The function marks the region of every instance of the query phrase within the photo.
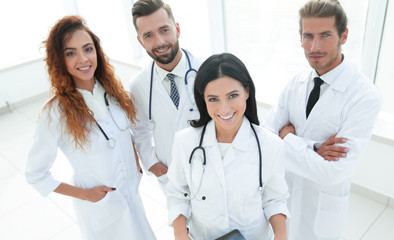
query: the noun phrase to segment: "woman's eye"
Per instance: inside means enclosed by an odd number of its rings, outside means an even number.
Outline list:
[[[72,56],[76,53],[72,52],[68,52],[67,51],[66,56]]]
[[[209,98],[208,101],[211,102],[216,102],[217,100],[217,98]]]
[[[238,96],[238,94],[232,94],[228,97],[231,99],[234,98]]]

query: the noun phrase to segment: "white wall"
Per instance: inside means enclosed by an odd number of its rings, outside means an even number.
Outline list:
[[[28,100],[44,93],[48,92],[49,87],[49,83],[47,77],[45,66],[45,62],[41,59],[39,59],[30,61],[11,67],[0,70],[0,108],[7,106],[5,105],[6,100],[11,106],[18,103],[22,103]]]

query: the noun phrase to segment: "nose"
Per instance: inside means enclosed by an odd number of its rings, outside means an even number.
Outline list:
[[[88,58],[84,52],[80,52],[78,55],[79,59],[78,57],[79,62],[83,62],[87,61]]]
[[[159,47],[163,45],[165,42],[164,37],[159,34],[157,34],[155,38],[155,46]]]
[[[312,41],[311,46],[311,51],[314,52],[318,52],[321,48],[321,43],[319,38],[315,37]]]
[[[227,115],[231,110],[230,103],[227,101],[222,101],[220,107],[219,111],[221,115]]]

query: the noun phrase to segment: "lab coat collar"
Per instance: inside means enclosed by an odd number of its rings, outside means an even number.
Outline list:
[[[182,55],[181,58],[179,62],[176,66],[176,67],[170,72],[176,76],[183,78],[184,77],[184,73],[188,70],[188,66],[187,61],[185,55],[181,49],[178,50],[181,51]],[[155,68],[160,80],[164,81],[163,80],[167,78],[166,77],[169,72],[161,68],[156,64],[155,63]]]
[[[249,143],[248,143],[250,131],[251,131],[250,124],[249,120],[244,116],[243,121],[232,143],[233,147],[243,151],[246,151],[248,148]],[[214,120],[211,120],[207,125],[206,131],[203,142],[203,146],[206,147],[211,147],[215,145],[217,145],[217,141],[215,127]]]
[[[348,67],[352,67],[348,59],[343,56],[343,61],[336,67],[330,71],[320,76],[319,76],[315,70],[312,71],[312,79],[316,77],[319,77],[326,83],[331,87],[336,90],[342,92],[344,92],[347,86],[351,81],[352,80],[352,76],[344,76],[348,74],[349,74]]]
[[[76,88],[76,90],[80,92],[83,96],[90,96],[94,95],[101,94],[102,91],[104,94],[103,86],[102,88],[101,84],[97,84],[97,79],[95,79],[95,82],[92,93],[90,91],[82,89]]]

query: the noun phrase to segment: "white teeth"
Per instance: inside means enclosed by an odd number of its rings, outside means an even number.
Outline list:
[[[86,66],[88,67],[80,68],[79,69],[83,71],[84,71],[90,68],[90,66]]]
[[[231,118],[234,114],[235,113],[232,114],[227,116],[223,116],[219,115],[220,117],[221,118],[225,120],[227,120]]]

